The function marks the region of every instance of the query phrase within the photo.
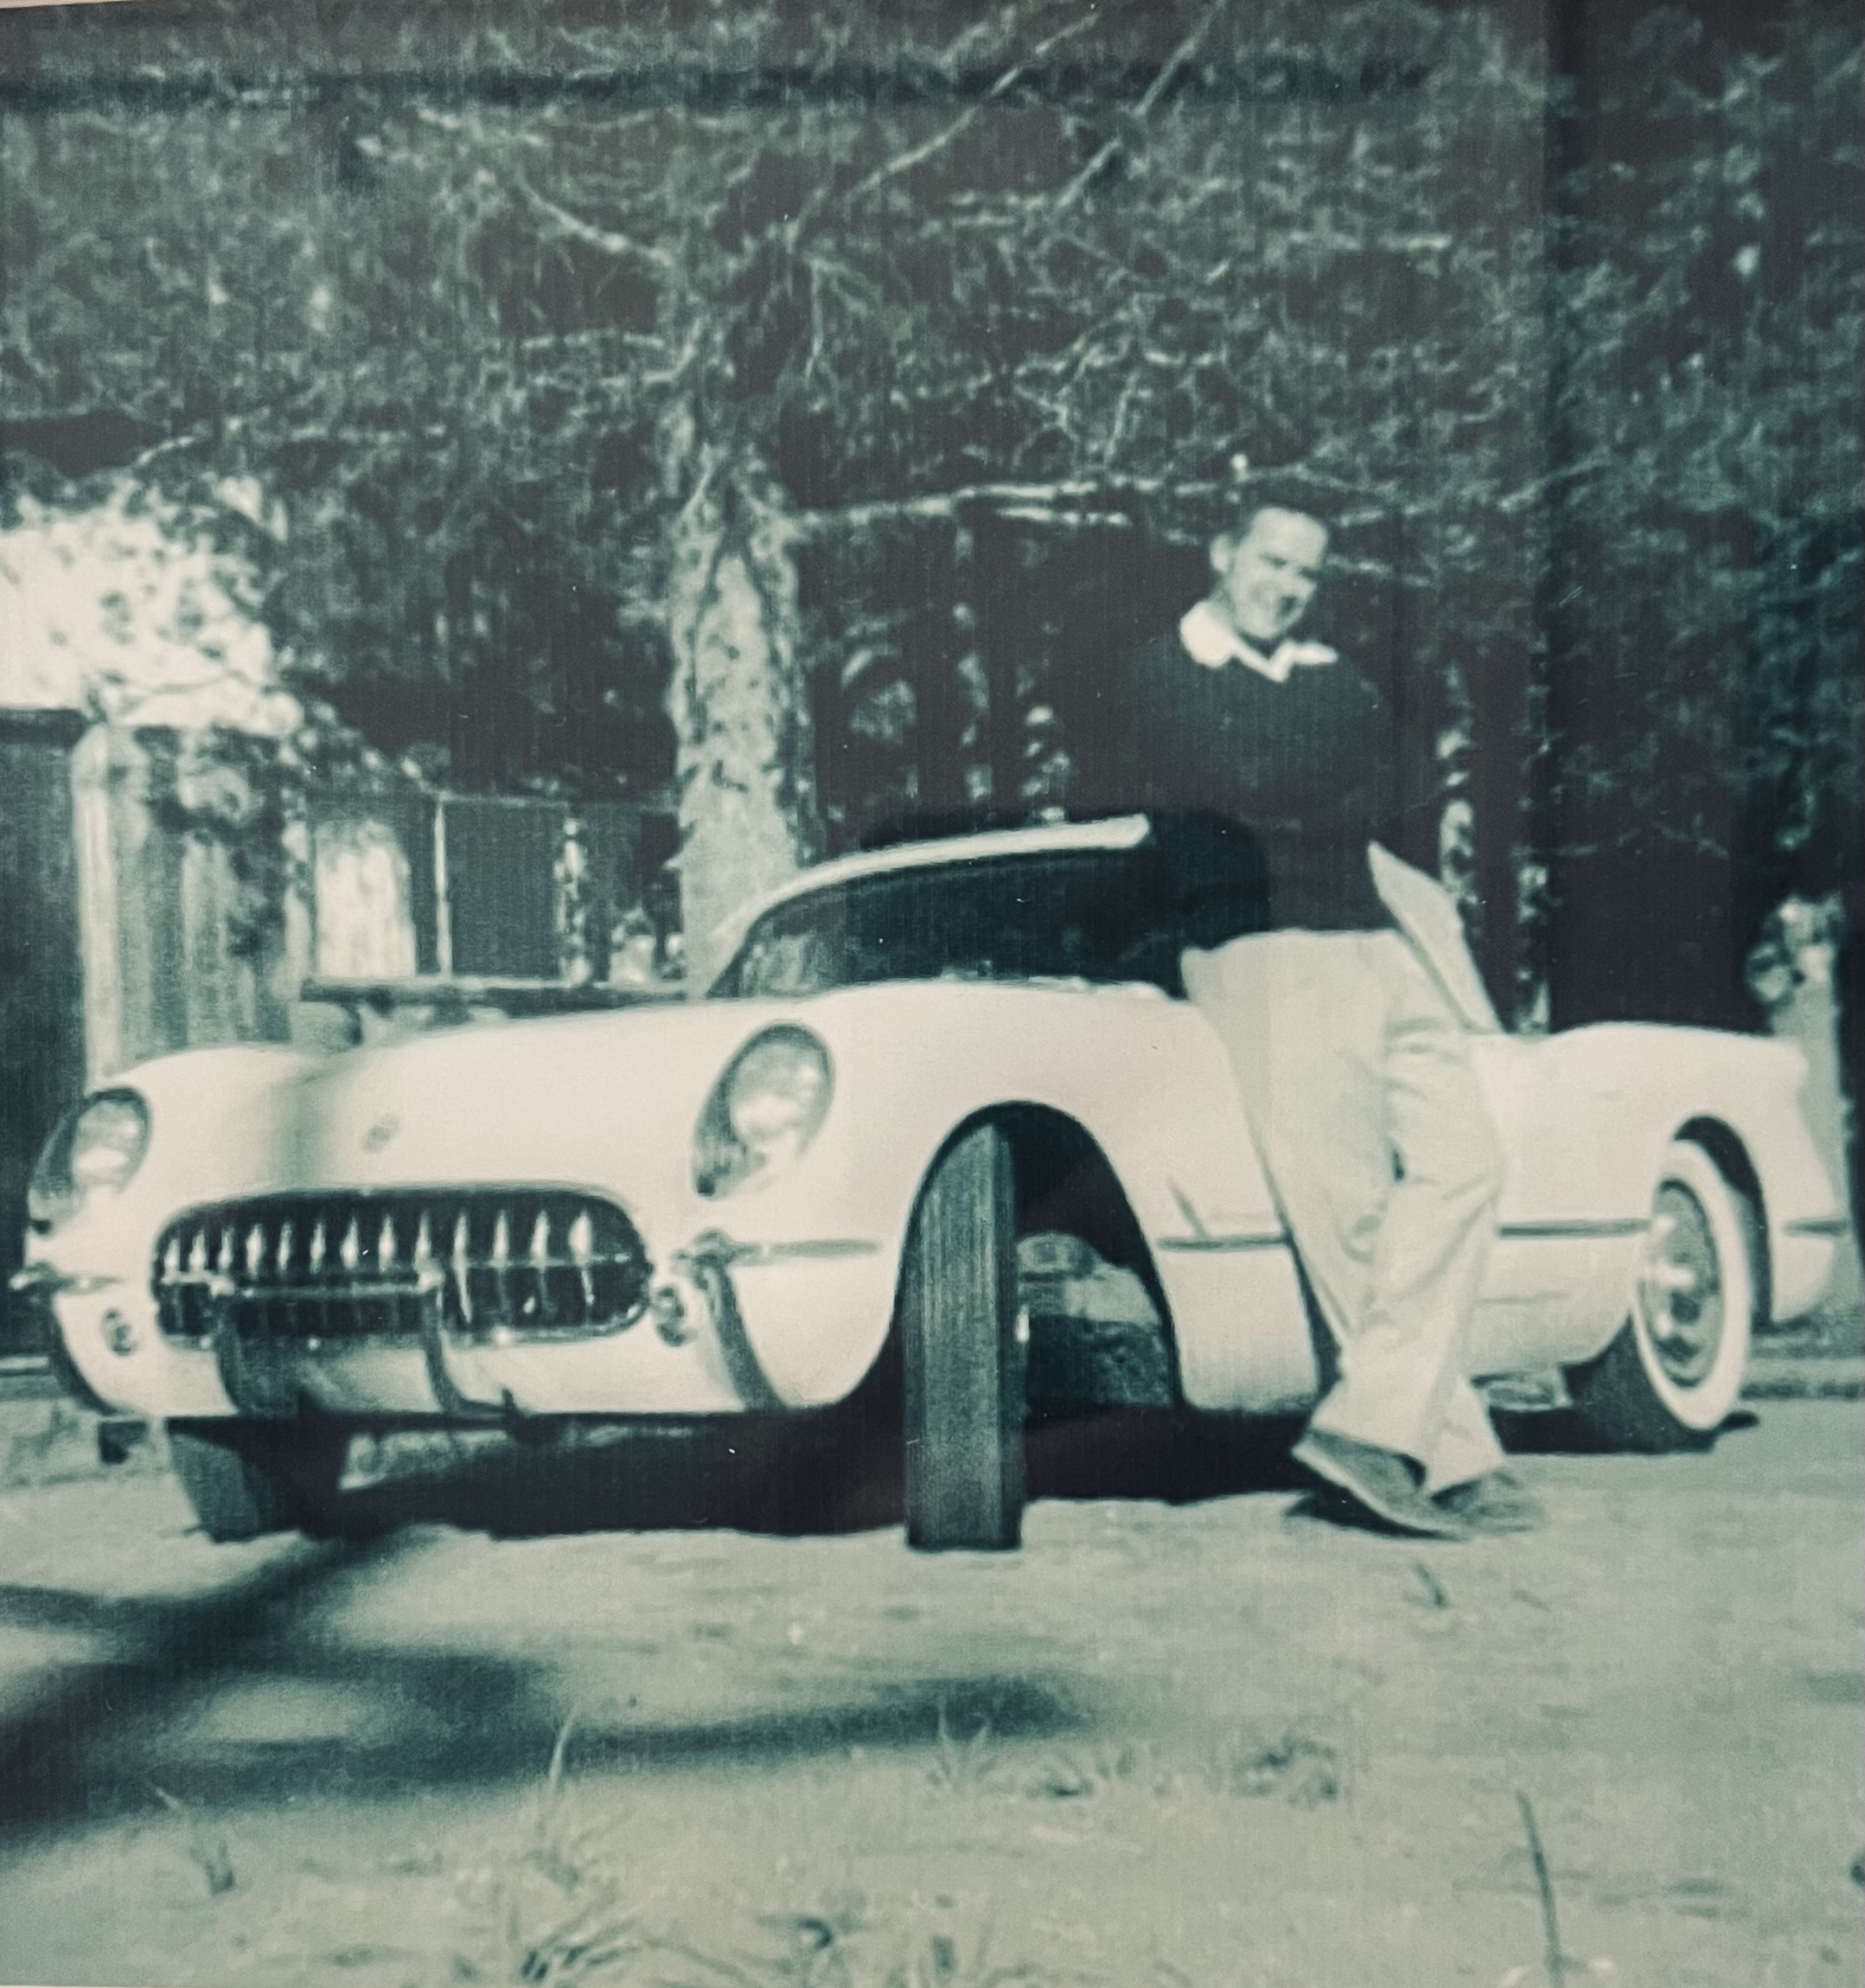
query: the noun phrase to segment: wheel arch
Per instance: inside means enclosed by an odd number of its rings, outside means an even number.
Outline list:
[[[1006,1099],[975,1108],[951,1127],[922,1166],[906,1226],[909,1236],[928,1186],[948,1152],[979,1126],[989,1123],[1003,1134],[1012,1154],[1018,1233],[1031,1232],[1033,1225],[1079,1236],[1108,1262],[1138,1275],[1158,1311],[1178,1384],[1178,1352],[1171,1305],[1127,1187],[1098,1138],[1074,1114],[1056,1106],[1030,1100]],[[894,1284],[897,1309],[907,1254],[904,1247]]]

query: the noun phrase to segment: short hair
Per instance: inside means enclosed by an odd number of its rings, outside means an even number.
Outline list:
[[[1313,480],[1291,472],[1265,471],[1240,477],[1229,494],[1214,535],[1240,540],[1247,536],[1261,512],[1278,510],[1308,517],[1332,534],[1334,527],[1326,495]]]

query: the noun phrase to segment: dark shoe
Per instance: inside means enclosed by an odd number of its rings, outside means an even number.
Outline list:
[[[1424,1494],[1417,1465],[1399,1454],[1322,1430],[1309,1429],[1291,1452],[1296,1461],[1389,1527],[1405,1532],[1453,1539],[1465,1537],[1467,1529],[1455,1515]]]
[[[1536,1530],[1546,1522],[1546,1510],[1532,1492],[1510,1471],[1501,1468],[1444,1491],[1431,1501],[1437,1509],[1453,1517],[1466,1531],[1481,1534],[1516,1533]]]

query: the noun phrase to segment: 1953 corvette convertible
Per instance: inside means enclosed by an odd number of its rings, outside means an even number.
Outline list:
[[[1323,1368],[1293,1252],[1216,1036],[1182,993],[1189,877],[1217,877],[1232,856],[1187,823],[1138,816],[974,834],[860,853],[810,871],[746,913],[731,960],[705,999],[434,1031],[324,1057],[252,1045],[156,1058],[82,1101],[49,1141],[33,1185],[24,1282],[51,1308],[66,1376],[97,1403],[167,1423],[176,1467],[207,1531],[222,1539],[316,1521],[357,1433],[487,1424],[526,1433],[597,1422],[655,1430],[826,1408],[882,1370],[897,1374],[908,1538],[921,1548],[1012,1546],[1019,1537],[1025,1417],[1115,1403],[1235,1417],[1298,1411],[1318,1396]],[[1798,1108],[1798,1054],[1771,1041],[1664,1026],[1600,1025],[1531,1041],[1503,1033],[1479,993],[1462,1001],[1510,1167],[1471,1363],[1477,1376],[1555,1371],[1600,1441],[1650,1450],[1709,1441],[1737,1400],[1755,1324],[1804,1312],[1822,1294],[1845,1218]]]

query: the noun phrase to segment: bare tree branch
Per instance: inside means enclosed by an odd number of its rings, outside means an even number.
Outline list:
[[[514,174],[513,183],[535,209],[573,239],[610,255],[632,257],[665,270],[672,265],[667,252],[642,244],[625,234],[599,227],[583,220],[539,192],[522,173]]]
[[[1132,118],[1136,125],[1148,116],[1181,69],[1185,67],[1229,3],[1229,0],[1215,0],[1202,20],[1171,54],[1134,108]],[[1119,133],[1108,138],[1054,201],[1055,210],[1061,213],[1075,203],[1122,146],[1123,140]]]
[[[986,107],[1001,99],[1025,77],[1032,65],[1065,41],[1084,31],[1093,22],[1087,17],[1068,24],[1038,44],[1030,55],[1005,72],[978,100],[940,133],[878,167],[840,197],[849,202],[857,201],[882,184],[910,171],[957,140],[974,123]]]

